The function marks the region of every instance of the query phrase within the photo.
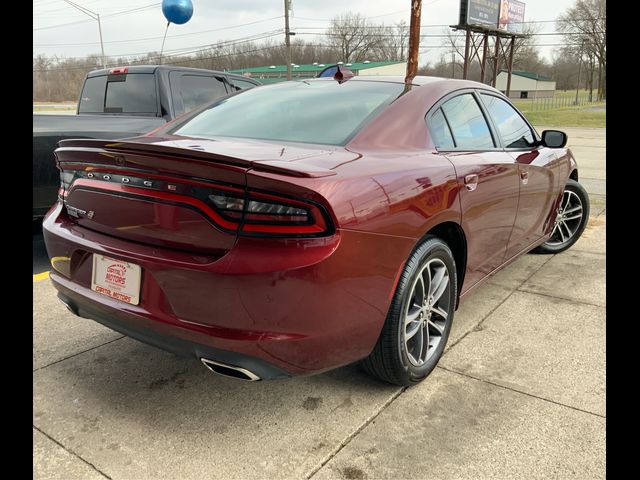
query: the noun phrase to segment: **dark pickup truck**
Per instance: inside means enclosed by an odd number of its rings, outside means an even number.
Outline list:
[[[72,138],[119,139],[137,136],[148,132],[201,105],[233,92],[259,85],[257,81],[246,77],[209,70],[170,66],[131,66],[92,71],[86,76],[79,100],[76,115],[33,115],[33,219],[41,218],[56,200],[60,180],[53,154],[59,140]]]

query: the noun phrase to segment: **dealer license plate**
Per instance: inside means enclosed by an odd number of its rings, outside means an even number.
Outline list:
[[[135,305],[139,304],[141,277],[141,267],[137,265],[98,254],[93,254],[92,290],[107,296]]]

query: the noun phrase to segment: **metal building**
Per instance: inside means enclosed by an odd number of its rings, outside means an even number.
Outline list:
[[[379,62],[367,61],[352,63],[342,63],[344,66],[353,71],[355,75],[395,75],[404,76],[406,73],[406,61],[381,61]],[[274,65],[270,66],[256,67],[234,70],[228,72],[248,76],[257,80],[264,84],[285,81],[287,72],[286,65]],[[292,64],[292,79],[313,78],[325,68],[333,64],[322,64],[316,62],[312,64]]]
[[[556,83],[552,78],[530,72],[520,71],[513,70],[512,73],[511,85],[509,98],[546,98],[553,97],[556,89]],[[506,70],[501,70],[496,79],[496,88],[504,93],[506,89],[508,74]]]

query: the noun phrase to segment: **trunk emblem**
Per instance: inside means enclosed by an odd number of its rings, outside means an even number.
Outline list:
[[[68,215],[78,218],[85,216],[91,220],[94,216],[94,211],[86,211],[73,206],[66,204],[68,205],[65,205]]]

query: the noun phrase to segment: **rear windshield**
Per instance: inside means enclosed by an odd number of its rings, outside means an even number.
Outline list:
[[[118,113],[155,115],[158,110],[155,81],[155,76],[151,74],[127,74],[125,75],[116,75],[92,77],[86,80],[81,96],[79,106],[79,113]]]
[[[248,90],[216,103],[192,118],[172,132],[177,135],[211,137],[237,137],[257,139],[338,145],[343,145],[368,121],[403,92],[404,85],[396,83],[353,81],[340,84],[332,80],[286,82]]]

